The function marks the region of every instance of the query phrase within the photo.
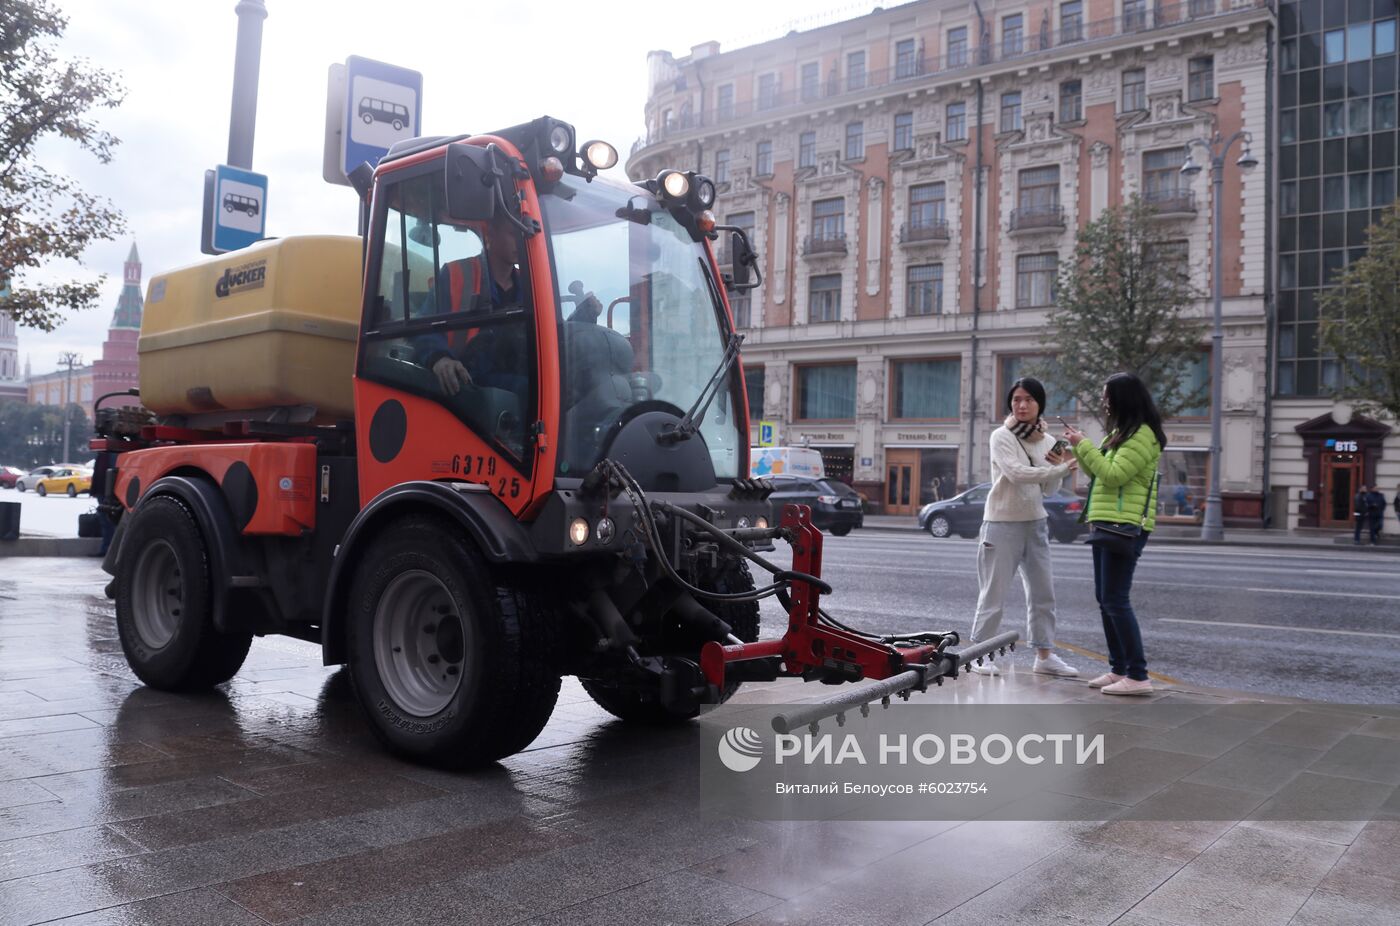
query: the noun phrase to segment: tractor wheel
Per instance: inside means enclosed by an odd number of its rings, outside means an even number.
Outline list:
[[[38,484],[36,488],[37,494],[41,497],[46,497],[47,493],[46,487],[42,484]]]
[[[668,710],[651,693],[594,680],[579,679],[586,692],[605,710],[624,721],[643,724],[664,725],[687,721],[697,716],[698,711],[678,712]],[[747,643],[758,640],[760,625],[759,602],[704,602],[719,617],[731,626],[733,634]],[[710,590],[730,593],[754,590],[754,584],[747,565],[743,560],[734,560],[727,563],[713,580],[701,586]],[[739,682],[727,683],[721,697],[721,703],[728,700],[739,688]]]
[[[77,496],[77,491],[75,485],[70,483],[66,488],[66,493],[69,498],[73,498]]]
[[[549,645],[555,637],[536,598],[522,588],[506,587],[455,526],[431,515],[415,515],[388,527],[365,555],[352,588],[348,648],[351,676],[359,699],[377,735],[392,750],[407,757],[447,767],[482,765],[512,755],[533,741],[549,720],[558,696],[561,675]]]
[[[116,621],[122,647],[132,671],[148,686],[165,690],[194,690],[210,687],[229,680],[243,664],[251,644],[252,634],[222,634],[214,628],[211,580],[204,538],[192,514],[174,498],[156,497],[142,504],[133,514],[121,551],[116,584]]]

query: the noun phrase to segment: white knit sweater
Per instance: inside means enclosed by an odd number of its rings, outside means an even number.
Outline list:
[[[1068,463],[1051,465],[1045,458],[1054,444],[1054,439],[1043,433],[1026,440],[1019,439],[1002,425],[991,434],[991,469],[993,485],[986,502],[984,521],[1023,522],[1043,519],[1047,517],[1042,498],[1059,490],[1069,471]]]

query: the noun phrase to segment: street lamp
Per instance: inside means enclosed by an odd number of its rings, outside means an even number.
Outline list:
[[[1259,162],[1250,152],[1251,134],[1246,131],[1237,131],[1226,140],[1218,132],[1210,139],[1194,138],[1187,145],[1187,158],[1180,171],[1188,180],[1201,172],[1203,166],[1196,163],[1191,153],[1193,146],[1201,146],[1210,157],[1212,185],[1211,207],[1213,228],[1212,235],[1213,270],[1212,275],[1213,315],[1211,367],[1211,409],[1210,482],[1201,531],[1201,540],[1218,541],[1224,538],[1220,481],[1220,463],[1222,444],[1223,362],[1222,287],[1222,234],[1221,227],[1223,179],[1226,156],[1237,141],[1242,142],[1243,149],[1235,164],[1243,173],[1252,170]]]

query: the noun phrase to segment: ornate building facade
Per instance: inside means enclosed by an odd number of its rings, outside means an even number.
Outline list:
[[[103,349],[102,357],[93,363],[93,378],[94,400],[106,394],[139,387],[137,344],[139,337],[144,300],[141,291],[142,267],[136,245],[134,241],[124,265],[123,285]],[[108,400],[103,406],[133,405],[139,404],[139,398],[128,396],[119,396]]]
[[[1209,171],[1194,180],[1180,174],[1190,140],[1250,131],[1260,167],[1246,173],[1227,166],[1221,208],[1225,331],[1222,479],[1227,523],[1258,525],[1266,492],[1270,206],[1273,13],[1265,0],[1188,0],[1173,5],[1132,0],[988,1],[978,8],[961,0],[923,0],[724,54],[714,42],[695,47],[687,57],[651,52],[646,136],[634,146],[626,170],[636,180],[668,167],[696,168],[718,182],[720,221],[747,226],[762,261],[764,285],[733,305],[742,332],[752,419],[776,422],[781,441],[820,448],[831,470],[851,481],[887,513],[903,514],[989,477],[987,437],[1002,418],[1007,385],[1048,355],[1045,327],[1059,264],[1071,258],[1077,229],[1135,193],[1152,203],[1172,242],[1163,259],[1179,262],[1202,297],[1190,311],[1208,318],[1212,279]],[[1209,410],[1201,407],[1168,422],[1169,447],[1163,462],[1164,518],[1198,519],[1208,479]],[[1092,426],[1051,382],[1050,413]],[[1209,337],[1193,375],[1209,380]]]

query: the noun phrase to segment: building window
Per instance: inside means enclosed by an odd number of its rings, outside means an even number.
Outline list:
[[[826,274],[811,277],[809,285],[809,323],[840,321],[841,295],[841,274]]]
[[[1350,134],[1361,134],[1370,132],[1371,101],[1364,98],[1351,100],[1348,103],[1348,126]]]
[[[758,76],[757,95],[757,105],[760,110],[772,109],[777,105],[778,89],[777,74],[769,73]]]
[[[1129,112],[1137,111],[1146,109],[1146,81],[1144,69],[1130,69],[1122,72],[1122,112]]]
[[[1396,98],[1394,94],[1377,96],[1372,99],[1372,120],[1373,130],[1382,130],[1395,128],[1397,124],[1396,111]]]
[[[1347,26],[1347,35],[1346,48],[1347,60],[1352,62],[1367,60],[1372,56],[1374,25],[1368,21]]]
[[[1346,133],[1345,116],[1345,105],[1341,102],[1324,104],[1323,111],[1323,137],[1341,137]]]
[[[1060,86],[1060,97],[1059,116],[1062,123],[1076,122],[1082,120],[1082,84],[1080,80],[1065,81]]]
[[[1019,175],[1018,208],[1024,214],[1049,214],[1058,210],[1059,204],[1059,177],[1060,169],[1058,164],[1022,170]]]
[[[944,182],[912,186],[909,192],[909,225],[913,228],[927,228],[937,226],[945,221],[946,187]]]
[[[947,104],[946,115],[945,136],[947,141],[965,141],[967,137],[966,117],[965,113],[966,107],[964,102],[956,102]]]
[[[999,131],[1003,133],[1022,130],[1021,107],[1021,92],[1010,92],[1001,94],[1000,117],[1000,127]]]
[[[1022,14],[1014,14],[1003,17],[1002,22],[1002,53],[1004,58],[1018,56],[1023,52],[1024,38],[1023,18]]]
[[[715,173],[714,178],[715,182],[720,183],[728,182],[729,176],[730,153],[728,149],[719,149],[715,155]]]
[[[1188,192],[1187,183],[1179,171],[1186,160],[1187,150],[1184,146],[1169,149],[1146,152],[1143,156],[1143,196],[1148,204],[1158,208],[1170,208],[1180,196]]]
[[[717,116],[719,120],[730,120],[734,118],[734,88],[732,84],[727,84],[719,87],[717,93]]]
[[[752,210],[745,212],[730,214],[726,217],[725,224],[742,229],[751,244],[756,247],[754,231],[755,227],[755,214]],[[718,250],[717,261],[721,266],[731,266],[734,256],[731,250],[732,233],[722,233],[720,237],[721,244]],[[735,305],[735,296],[731,295],[731,306]],[[743,297],[747,298],[748,292],[746,290]],[[736,307],[735,314],[737,320],[738,312]]]
[[[968,50],[968,27],[958,27],[947,31],[947,46],[946,57],[947,67],[951,68],[964,67],[968,62],[967,54]]]
[[[1373,51],[1375,56],[1394,54],[1396,50],[1396,19],[1385,19],[1374,23],[1374,40]]]
[[[1037,307],[1053,305],[1055,297],[1058,262],[1057,253],[1021,255],[1017,257],[1017,307]]]
[[[820,62],[809,62],[802,65],[800,71],[800,93],[803,101],[812,101],[818,99],[820,95]]]
[[[892,363],[892,397],[891,418],[896,419],[957,419],[960,415],[960,360],[956,358],[943,359],[897,360]]]
[[[915,40],[911,38],[898,41],[895,47],[895,79],[901,79],[916,76],[919,72],[917,51]]]
[[[1083,7],[1082,0],[1070,0],[1060,4],[1060,42],[1066,44],[1083,40]]]
[[[1333,64],[1346,62],[1346,33],[1344,29],[1337,29],[1325,32],[1323,39],[1324,64]]]
[[[1185,240],[1171,240],[1152,243],[1150,248],[1144,250],[1144,262],[1159,274],[1181,286],[1187,285],[1190,277],[1189,252],[1189,242]]]
[[[864,154],[863,135],[863,122],[853,122],[846,125],[845,144],[845,159],[852,160],[863,158]]]
[[[1009,393],[1011,384],[1022,377],[1034,373],[1045,387],[1047,408],[1041,413],[1048,418],[1056,415],[1073,416],[1077,411],[1077,402],[1065,389],[1058,385],[1053,375],[1049,375],[1046,367],[1053,367],[1052,358],[1041,355],[1002,355],[998,358],[1000,387],[996,395],[1003,396]]]
[[[895,115],[894,126],[894,150],[912,150],[914,146],[913,119],[913,113],[900,113]]]
[[[743,367],[743,371],[749,418],[751,423],[763,420],[764,404],[765,368],[760,366]]]
[[[766,140],[757,142],[755,159],[756,173],[760,176],[767,176],[773,174],[773,146],[771,141]]]
[[[863,89],[866,85],[867,78],[866,71],[866,55],[863,50],[848,53],[846,59],[847,90],[852,91]]]
[[[796,416],[797,420],[853,420],[855,416],[856,364],[852,363],[797,367]]]
[[[805,132],[800,134],[799,145],[798,168],[804,168],[815,167],[816,161],[816,132]]]
[[[1213,73],[1213,56],[1203,56],[1190,59],[1188,63],[1188,101],[1198,101],[1211,99],[1215,96]]]
[[[1147,7],[1146,0],[1123,0],[1122,8],[1123,28],[1125,32],[1139,31],[1145,28],[1147,23]]]
[[[1189,0],[1188,7],[1188,15],[1193,18],[1212,15],[1215,11],[1215,4],[1216,0]]]
[[[922,316],[943,313],[943,264],[934,264],[909,267],[907,273],[906,314],[910,316]]]
[[[837,240],[844,234],[844,202],[842,198],[814,201],[812,209],[812,237],[817,240]]]

